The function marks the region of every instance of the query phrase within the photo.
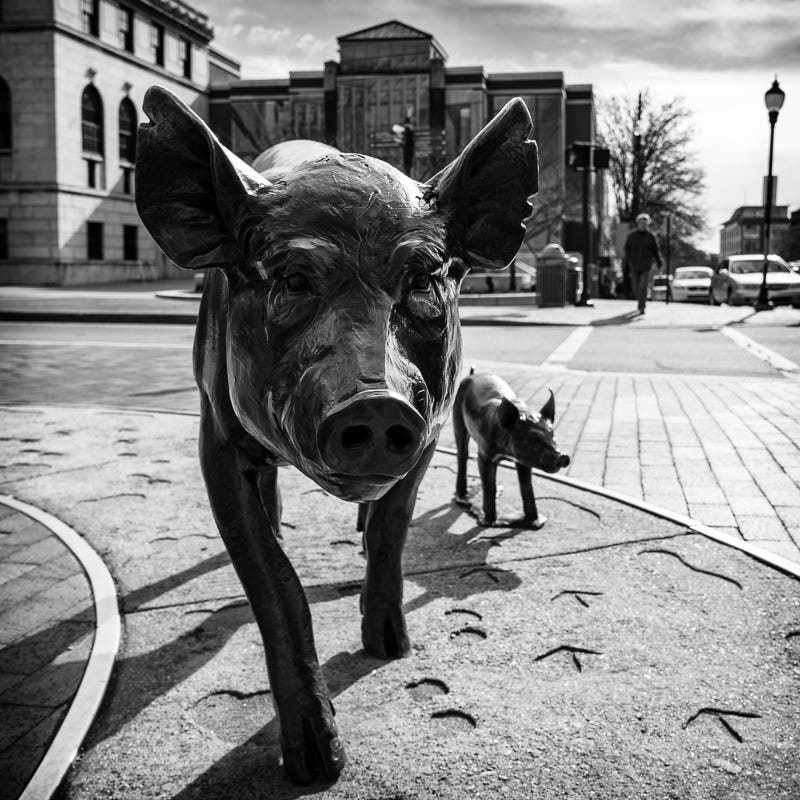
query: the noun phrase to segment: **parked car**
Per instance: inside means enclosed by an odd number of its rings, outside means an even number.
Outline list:
[[[715,305],[725,302],[731,305],[752,304],[756,302],[761,284],[764,256],[759,254],[732,255],[722,260],[719,269],[712,278],[709,302]],[[778,255],[770,254],[768,258],[767,285],[770,300],[776,304],[791,303],[793,307],[800,308],[800,274],[792,271],[786,262]]]
[[[685,266],[676,268],[671,281],[671,298],[677,302],[684,302],[697,301],[708,302],[712,276],[715,272],[708,266]]]
[[[461,294],[494,293],[511,291],[510,287],[511,267],[500,272],[492,271],[470,271],[464,278],[461,285]],[[515,270],[516,292],[531,292],[536,290],[536,268],[516,259],[515,264]]]
[[[659,273],[652,276],[649,295],[648,299],[656,301],[662,301],[666,299],[666,294],[668,283],[668,279],[666,273]]]

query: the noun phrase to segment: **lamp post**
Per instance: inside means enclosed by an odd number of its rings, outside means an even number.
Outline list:
[[[765,104],[768,111],[770,126],[770,138],[767,181],[766,182],[766,194],[764,208],[764,260],[762,270],[762,281],[755,307],[757,311],[771,310],[774,306],[769,299],[767,285],[768,259],[770,244],[770,232],[773,190],[773,176],[772,172],[773,156],[774,127],[785,98],[785,93],[780,88],[776,77],[771,87],[765,94]]]

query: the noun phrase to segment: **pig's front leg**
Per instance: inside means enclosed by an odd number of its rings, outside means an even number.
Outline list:
[[[547,518],[538,514],[535,498],[532,486],[532,469],[517,463],[516,468],[519,482],[519,486],[523,504],[523,519],[520,521],[522,526],[537,530],[541,528],[546,523]]]
[[[497,464],[494,460],[479,452],[477,459],[482,488],[483,506],[483,515],[479,520],[479,524],[485,526],[491,526],[496,520],[496,494],[497,490],[496,481]]]
[[[248,455],[219,436],[210,412],[204,407],[201,422],[200,451],[201,463],[211,505],[218,527],[251,606],[264,643],[269,680],[280,729],[280,738],[285,770],[293,781],[306,784],[312,777],[312,770],[321,769],[328,778],[337,776],[346,762],[333,717],[334,712],[317,659],[308,604],[299,580],[277,537],[280,523],[280,500],[277,484],[277,467],[255,465]]]
[[[380,658],[395,658],[407,656],[411,651],[403,609],[403,583],[402,554],[420,483],[435,451],[436,440],[428,446],[413,469],[385,495],[378,500],[370,502],[366,516],[364,543],[367,562],[366,573],[361,595],[362,627],[362,642],[366,652]]]

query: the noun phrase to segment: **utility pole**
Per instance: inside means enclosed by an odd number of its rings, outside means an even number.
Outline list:
[[[632,177],[633,182],[632,189],[631,214],[631,223],[635,221],[640,209],[640,192],[641,170],[640,166],[641,156],[641,126],[642,104],[642,95],[640,91],[638,98],[637,114],[633,130],[633,154]]]

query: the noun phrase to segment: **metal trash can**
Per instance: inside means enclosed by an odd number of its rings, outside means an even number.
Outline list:
[[[565,306],[567,299],[567,255],[561,246],[557,244],[548,244],[537,256],[537,306],[542,307]]]

